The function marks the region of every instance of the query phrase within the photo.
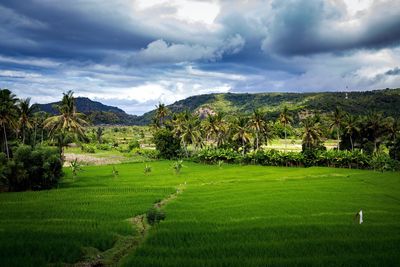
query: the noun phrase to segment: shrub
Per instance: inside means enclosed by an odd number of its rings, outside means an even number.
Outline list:
[[[239,153],[232,149],[204,149],[196,153],[193,157],[195,161],[212,164],[214,164],[220,161],[225,161],[223,162],[231,163],[240,161],[242,156]]]
[[[146,216],[147,220],[150,225],[153,225],[160,222],[160,221],[165,219],[166,216],[164,212],[155,208],[151,208],[146,212]]]
[[[134,149],[140,148],[140,144],[138,140],[132,140],[131,142],[130,140],[128,147],[129,151],[132,151]]]
[[[98,150],[102,150],[107,151],[111,150],[113,148],[108,144],[97,144],[96,147]]]
[[[156,146],[156,148],[159,152],[160,157],[167,159],[173,159],[178,157],[180,153],[181,149],[180,140],[174,137],[174,136],[171,131],[170,131],[166,129],[159,129],[154,135],[153,139]]]
[[[180,174],[180,172],[183,166],[183,161],[181,160],[177,160],[179,161],[174,162],[172,167],[173,167],[174,170],[176,174]]]
[[[59,152],[57,148],[41,147],[37,147],[34,149],[29,146],[21,145],[15,150],[14,157],[6,162],[1,169],[1,173],[3,177],[3,181],[8,187],[10,191],[20,191],[30,189],[38,190],[39,189],[47,189],[57,185],[58,182],[62,175],[62,161]]]
[[[95,150],[95,146],[88,144],[82,144],[81,149],[83,152],[88,153],[93,153],[97,152]]]

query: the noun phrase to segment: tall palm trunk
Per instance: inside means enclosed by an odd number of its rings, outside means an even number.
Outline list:
[[[286,123],[284,123],[284,131],[285,145],[285,152],[287,149],[287,140],[286,142],[287,136],[286,127]]]
[[[354,148],[352,136],[350,134],[350,139],[352,151],[354,151]]]
[[[338,126],[337,133],[337,150],[339,150],[340,138],[340,129]]]
[[[256,132],[256,150],[260,149],[259,148],[259,134],[257,130]]]
[[[10,158],[9,155],[9,153],[8,144],[6,131],[5,124],[3,124],[3,131],[4,135],[5,145],[6,154],[8,159]]]
[[[242,154],[244,157],[245,153],[245,143],[243,138],[242,140]]]
[[[22,127],[22,143],[25,144],[25,127]]]

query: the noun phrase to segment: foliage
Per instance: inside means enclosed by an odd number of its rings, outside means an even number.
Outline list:
[[[174,162],[172,166],[173,170],[174,168],[175,174],[180,174],[181,170],[184,165],[183,166],[183,162],[182,160],[178,160]]]
[[[140,144],[138,140],[132,140],[129,142],[128,149],[130,151],[132,151],[134,149],[140,148]]]
[[[173,159],[178,157],[180,154],[181,148],[180,141],[178,138],[174,137],[173,133],[169,130],[164,128],[156,131],[153,137],[154,142],[156,146],[156,148],[159,152],[161,158],[169,159]]]
[[[164,212],[160,210],[155,208],[150,208],[146,213],[147,222],[151,225],[154,225],[165,219],[166,216]]]
[[[96,147],[94,145],[90,144],[82,144],[81,146],[81,150],[86,153],[95,153],[96,151]]]
[[[37,190],[50,188],[56,186],[60,179],[63,173],[62,170],[62,163],[59,155],[57,149],[46,147],[42,147],[40,146],[33,149],[32,147],[24,145],[20,145],[15,151],[13,158],[9,160],[3,165],[1,170],[3,179],[10,191],[19,191],[31,189]]]
[[[112,171],[113,177],[116,178],[119,176],[119,173],[115,166],[113,164]]]
[[[192,158],[194,161],[199,162],[213,164],[220,162],[220,161],[262,165],[267,166],[291,166],[296,167],[305,166],[303,167],[318,166],[348,168],[371,169],[396,170],[400,170],[399,162],[390,159],[388,155],[384,153],[379,158],[373,157],[357,149],[353,151],[329,150],[306,150],[300,153],[298,152],[287,152],[275,150],[263,150],[253,151],[246,154],[244,156],[233,150],[229,149],[204,149],[197,152]]]
[[[78,161],[76,157],[70,164],[71,171],[74,179],[77,177],[78,173],[79,172],[83,170],[82,167],[82,166]]]
[[[150,172],[151,174],[152,168],[150,165],[146,164],[144,168],[144,171],[145,175],[148,175]]]

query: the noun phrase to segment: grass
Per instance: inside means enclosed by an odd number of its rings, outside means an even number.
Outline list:
[[[37,266],[49,263],[72,263],[82,259],[87,251],[104,251],[113,247],[119,236],[129,237],[136,233],[127,219],[143,213],[157,201],[163,199],[176,190],[178,185],[186,183],[186,189],[165,207],[166,219],[151,229],[145,241],[119,263],[124,266],[253,266],[280,265],[344,265],[348,266],[367,265],[398,266],[400,262],[400,198],[398,194],[400,187],[399,173],[380,173],[369,171],[326,168],[291,168],[227,165],[203,165],[185,162],[180,175],[174,175],[171,161],[152,162],[152,172],[146,176],[143,171],[145,163],[115,165],[120,175],[113,179],[111,166],[86,167],[73,184],[69,172],[59,189],[49,191],[0,194],[0,266]],[[355,214],[361,207],[364,213],[364,224],[360,225],[354,221]]]

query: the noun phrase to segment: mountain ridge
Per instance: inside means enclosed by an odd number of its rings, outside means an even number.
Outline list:
[[[384,115],[400,119],[400,109],[395,107],[400,107],[400,88],[392,89],[386,89],[368,91],[334,92],[290,93],[282,93],[278,92],[270,93],[221,93],[207,94],[192,96],[182,100],[177,101],[167,106],[172,112],[180,112],[187,109],[192,112],[196,112],[200,109],[206,109],[215,112],[221,112],[232,115],[243,114],[249,114],[255,109],[260,109],[268,115],[269,119],[276,119],[284,105],[288,106],[292,113],[297,115],[302,112],[313,112],[328,113],[333,111],[336,106],[340,106],[343,110],[355,115],[365,115],[371,111],[376,111],[384,113]],[[149,111],[140,116],[128,114],[118,107],[108,106],[85,97],[77,97],[76,100],[77,111],[85,113],[94,124],[113,124],[136,125],[145,125],[151,123],[152,118],[155,114],[155,110]],[[60,102],[45,104],[36,104],[40,110],[54,114],[57,112],[52,106]],[[295,120],[299,120],[298,116]]]

